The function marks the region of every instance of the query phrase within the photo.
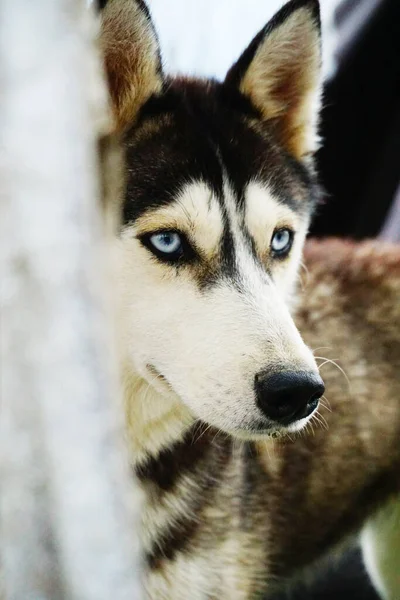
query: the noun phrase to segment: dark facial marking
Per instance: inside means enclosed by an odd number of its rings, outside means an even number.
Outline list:
[[[182,136],[179,127],[179,119],[172,117],[172,124],[163,126],[155,133],[148,138],[141,139],[136,143],[128,143],[127,151],[128,176],[126,198],[123,210],[123,223],[133,222],[141,215],[149,210],[165,206],[175,199],[184,184],[194,181],[206,181],[217,197],[222,195],[222,174],[219,162],[208,141],[204,136],[197,139],[194,131],[187,130]]]
[[[124,223],[134,220],[141,214],[149,209],[166,205],[174,199],[184,184],[194,181],[204,181],[223,204],[223,177],[227,177],[234,192],[238,208],[243,207],[244,191],[249,181],[256,179],[266,182],[280,201],[290,204],[298,210],[300,202],[308,210],[313,180],[306,168],[284,152],[275,142],[268,129],[268,125],[259,121],[257,112],[245,97],[235,90],[213,81],[179,80],[170,81],[165,92],[159,97],[153,97],[143,107],[137,125],[126,134],[128,174],[127,196],[124,208]],[[151,135],[140,137],[140,130],[147,122],[161,123],[167,114],[168,122]],[[296,200],[296,190],[302,201]]]
[[[152,549],[146,553],[145,560],[150,569],[160,568],[164,561],[172,561],[178,552],[185,552],[196,534],[200,520],[192,515],[198,515],[207,504],[211,504],[214,491],[222,482],[222,476],[231,456],[231,441],[227,439],[214,441],[216,432],[209,430],[202,436],[198,425],[191,428],[183,440],[174,444],[170,448],[165,450],[156,458],[151,458],[142,465],[136,468],[136,473],[139,479],[151,492],[152,497],[158,501],[167,493],[179,494],[176,487],[182,477],[189,474],[191,481],[191,500],[190,509],[164,531],[157,536],[152,545]]]
[[[169,81],[163,94],[158,97],[152,97],[143,107],[137,123],[125,136],[128,170],[126,199],[123,209],[124,223],[132,222],[148,211],[166,206],[175,199],[185,185],[197,182],[205,182],[219,203],[223,217],[223,232],[219,252],[219,264],[208,265],[201,261],[193,263],[193,276],[198,280],[200,288],[205,288],[214,283],[222,274],[235,280],[236,262],[234,241],[224,203],[224,179],[228,181],[239,216],[244,219],[244,193],[249,182],[253,180],[266,184],[278,200],[297,212],[310,212],[316,196],[313,174],[277,145],[266,124],[261,121],[257,112],[241,93],[216,81],[178,80]],[[254,240],[244,226],[242,230],[250,251],[258,261]]]

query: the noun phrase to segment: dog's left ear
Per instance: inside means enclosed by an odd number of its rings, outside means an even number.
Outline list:
[[[259,33],[230,70],[226,78],[226,84],[238,88],[247,97],[260,112],[263,119],[271,122],[278,140],[284,148],[299,160],[304,160],[317,149],[317,131],[320,95],[321,77],[320,13],[318,0],[290,0]]]

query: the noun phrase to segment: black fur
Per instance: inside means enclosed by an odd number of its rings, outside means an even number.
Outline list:
[[[147,567],[153,571],[162,568],[164,561],[173,561],[177,553],[181,552],[185,552],[193,538],[199,526],[199,521],[190,517],[182,516],[178,521],[164,533],[160,534],[153,544],[152,549],[145,554],[145,560]],[[200,497],[199,502],[193,506],[193,510],[201,510],[202,501]]]
[[[231,457],[231,441],[226,438],[215,440],[217,432],[209,429],[203,436],[198,424],[188,432],[184,439],[161,453],[156,459],[151,458],[143,465],[136,467],[136,474],[142,483],[150,490],[153,497],[159,499],[169,493],[173,493],[175,497],[179,496],[177,485],[185,476],[190,475],[192,483],[190,491],[190,506],[187,514],[182,514],[180,518],[159,534],[153,542],[151,550],[146,553],[145,558],[147,565],[153,570],[161,567],[164,561],[170,561],[174,559],[177,553],[186,551],[195,537],[200,521],[197,517],[206,505],[211,505],[214,492],[219,486],[223,480],[223,473]],[[187,490],[180,493],[186,498]]]
[[[313,175],[303,165],[290,156],[276,143],[267,126],[258,119],[258,113],[240,93],[216,82],[206,83],[188,80],[171,82],[168,90],[159,97],[150,99],[142,109],[138,124],[126,133],[127,159],[129,166],[127,193],[123,216],[125,224],[136,220],[144,211],[170,203],[185,182],[205,181],[216,196],[222,199],[224,175],[233,188],[238,206],[242,207],[244,189],[248,182],[257,178],[269,185],[280,200],[295,210],[308,209],[316,201]],[[160,122],[168,115],[169,121],[152,135],[139,137],[141,127],[150,120]],[[294,190],[300,187],[303,191],[302,198],[296,200]],[[250,121],[259,125],[258,131],[249,125]]]
[[[179,478],[185,475],[186,471],[192,471],[198,462],[205,457],[206,453],[210,451],[208,436],[200,436],[198,442],[194,443],[200,427],[197,425],[190,429],[183,439],[172,446],[164,450],[155,458],[151,457],[144,463],[137,466],[135,470],[137,476],[143,483],[147,482],[151,482],[156,485],[160,492],[165,492],[171,491]]]
[[[175,199],[185,184],[192,182],[205,182],[219,202],[224,221],[224,234],[221,241],[219,270],[203,269],[199,283],[201,288],[209,287],[222,275],[229,276],[236,272],[235,250],[224,203],[224,181],[228,180],[239,212],[244,213],[244,194],[247,184],[254,179],[269,186],[277,199],[297,212],[311,213],[317,201],[318,189],[313,174],[301,163],[296,160],[277,144],[267,125],[246,98],[236,90],[215,81],[178,80],[169,83],[164,93],[149,100],[142,109],[137,124],[126,133],[125,138],[127,165],[129,164],[126,199],[123,206],[123,223],[128,224],[135,221],[147,211],[167,205]],[[243,231],[250,249],[256,258],[254,241],[243,226]],[[146,135],[146,126],[153,126],[155,130]]]

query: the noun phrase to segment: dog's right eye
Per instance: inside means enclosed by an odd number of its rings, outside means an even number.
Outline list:
[[[150,236],[149,240],[152,246],[158,251],[168,255],[175,255],[180,252],[182,247],[182,243],[179,234],[175,232],[170,232],[166,231],[166,232],[157,233]]]
[[[143,245],[161,260],[168,262],[175,262],[185,258],[189,258],[193,253],[192,249],[184,236],[176,231],[170,230],[162,230],[164,231],[155,232],[150,234],[146,234],[140,238]]]

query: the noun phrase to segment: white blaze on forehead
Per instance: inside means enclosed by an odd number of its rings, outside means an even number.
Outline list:
[[[178,440],[188,424],[196,418],[228,432],[249,431],[262,416],[256,404],[254,393],[254,374],[267,370],[316,370],[314,359],[304,344],[289,314],[279,278],[285,278],[291,267],[292,258],[282,261],[270,261],[271,277],[260,260],[254,256],[245,227],[246,211],[239,207],[233,191],[227,183],[224,190],[223,207],[207,185],[199,183],[185,186],[177,198],[168,205],[150,210],[133,225],[136,234],[174,227],[187,233],[204,253],[208,247],[211,255],[218,250],[227,220],[234,250],[236,266],[203,294],[190,268],[177,272],[168,265],[152,259],[150,254],[128,230],[117,243],[118,267],[120,335],[121,349],[129,368],[141,382],[130,384],[125,394],[133,412],[127,413],[132,436],[136,441],[135,453],[144,456],[147,451],[156,452],[169,442],[171,431]],[[171,389],[171,397],[159,397],[156,392],[157,381],[148,377],[148,364],[164,376]],[[230,277],[237,279],[239,286],[231,284]]]
[[[140,217],[135,225],[135,229],[137,233],[152,231],[159,229],[176,229],[185,233],[201,250],[210,255],[214,253],[218,247],[223,233],[223,216],[219,202],[211,188],[205,182],[193,182],[185,185],[173,200],[167,205],[149,211],[144,215]]]
[[[260,269],[253,255],[244,231],[244,221],[242,213],[238,210],[238,206],[229,182],[225,181],[224,188],[224,202],[229,223],[230,232],[234,248],[235,261],[238,277],[243,283],[251,288],[255,284],[258,286],[260,282]]]
[[[224,201],[228,217],[230,230],[234,247],[237,276],[244,286],[249,292],[257,290],[264,288],[266,281],[273,282],[283,295],[282,300],[292,291],[297,278],[297,273],[301,257],[302,249],[308,225],[308,220],[305,216],[298,214],[287,206],[276,199],[268,186],[260,182],[253,181],[249,183],[245,191],[245,202],[244,211],[239,209],[232,190],[227,181],[224,187]],[[292,249],[287,259],[283,260],[271,260],[270,245],[274,231],[286,227],[290,229],[295,233]],[[254,256],[247,238],[249,233],[255,243],[258,259]],[[267,265],[272,276],[272,281],[267,273],[266,269]]]

